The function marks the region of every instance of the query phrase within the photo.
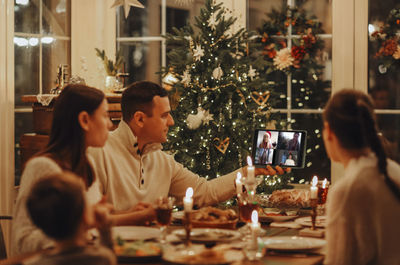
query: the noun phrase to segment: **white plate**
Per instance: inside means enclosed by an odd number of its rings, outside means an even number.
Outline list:
[[[326,244],[326,241],[322,239],[310,238],[306,237],[290,236],[273,237],[263,238],[263,241],[266,248],[271,250],[290,251],[298,251],[311,250],[318,249],[322,247]]]
[[[312,226],[311,217],[309,216],[307,217],[302,217],[295,220],[295,222],[299,224],[305,226],[310,227]],[[317,216],[315,226],[317,227],[324,228],[326,225],[326,216]]]
[[[207,242],[220,242],[231,241],[240,238],[241,234],[239,232],[231,230],[226,229],[204,228],[194,228],[191,232],[191,240],[194,242],[206,243]],[[186,239],[186,232],[184,229],[180,229],[172,232],[172,234],[173,234],[182,239]]]
[[[157,228],[141,226],[120,226],[116,227],[112,227],[113,238],[119,237],[124,240],[146,240],[150,239],[159,238],[160,236],[160,230]]]
[[[164,249],[163,255],[163,259],[171,263],[177,264],[204,265],[214,265],[229,264],[238,261],[242,260],[244,257],[242,251],[236,250],[224,250],[222,253],[224,261],[217,261],[207,256],[200,258],[201,253],[204,251],[211,251],[206,249],[202,244],[202,246],[196,245],[192,245],[190,251],[180,248],[168,248]]]
[[[292,220],[298,217],[297,215],[291,216],[287,215],[287,216],[282,215],[276,216],[272,216],[264,215],[264,214],[259,216],[259,221],[262,222],[283,222],[287,221]]]

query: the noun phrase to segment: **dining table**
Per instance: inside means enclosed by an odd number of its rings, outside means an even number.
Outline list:
[[[245,257],[243,260],[230,263],[233,265],[288,265],[293,264],[306,265],[323,264],[324,256],[324,247],[315,251],[293,252],[269,251],[268,249],[264,251],[264,255],[259,260],[253,261],[247,260]],[[265,233],[261,236],[264,238],[269,238],[287,236],[299,236],[300,228],[277,227],[273,227],[268,223],[262,223],[261,227]],[[141,263],[133,259],[131,262],[119,261],[118,265],[126,265],[130,264],[143,265],[159,265],[176,264],[163,260],[160,256],[160,258],[149,262],[149,261]],[[173,224],[168,227],[168,233],[172,233],[175,229],[183,229],[182,224]]]

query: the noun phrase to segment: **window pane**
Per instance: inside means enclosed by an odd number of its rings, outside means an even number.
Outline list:
[[[332,3],[331,5],[332,0],[298,0],[294,2],[296,2],[300,3],[301,2],[305,2],[303,6],[305,10],[311,14],[315,15],[319,22],[322,23],[322,30],[327,34],[331,34],[332,32]]]
[[[155,36],[160,36],[161,32],[161,17],[160,15],[161,5],[159,0],[139,0],[146,8],[139,8],[131,6],[128,18],[125,20],[124,10],[122,6],[118,7],[117,22],[117,37],[132,37]]]
[[[295,121],[292,125],[292,129],[306,130],[308,135],[307,136],[306,157],[305,168],[293,170],[293,173],[295,177],[295,182],[304,179],[307,181],[311,179],[313,175],[317,175],[321,179],[326,177],[326,178],[330,179],[330,161],[326,153],[325,148],[323,143],[322,130],[323,126],[321,114],[296,114],[291,116]]]
[[[14,37],[15,74],[15,106],[30,106],[30,103],[22,103],[21,98],[22,95],[31,94],[35,94],[39,93],[39,46],[37,45],[33,46],[29,45],[29,40],[26,38]]]
[[[387,150],[390,157],[400,163],[400,115],[390,114],[378,114],[377,117],[378,125],[379,129],[387,140],[388,140],[387,145]]]
[[[139,42],[121,43],[119,44],[125,61],[126,70],[124,71],[130,74],[128,78],[125,81],[127,85],[135,81],[143,80],[147,80],[155,82],[160,84],[161,79],[157,72],[161,71],[161,42],[154,41],[152,42]]]
[[[374,99],[378,109],[400,109],[400,77],[399,73],[400,69],[400,59],[394,59],[396,46],[399,47],[400,43],[397,36],[388,33],[387,27],[382,33],[384,34],[372,35],[373,31],[379,31],[384,25],[389,17],[390,11],[395,8],[398,3],[398,0],[385,0],[387,1],[370,0],[369,3],[369,60],[369,85],[368,90],[370,94]],[[394,21],[388,23],[391,29],[395,32],[398,26]],[[394,50],[389,48],[391,40],[394,44]],[[383,49],[385,53],[380,53]],[[400,52],[397,47],[397,53]]]
[[[167,17],[166,26],[166,32],[173,34],[172,28],[174,27],[179,29],[183,27],[187,24],[189,16],[189,11],[184,9],[169,7],[167,7],[166,12],[166,19]]]
[[[251,30],[256,30],[261,27],[263,22],[266,18],[266,13],[268,13],[273,9],[277,9],[279,10],[283,4],[287,6],[287,1],[279,0],[248,0],[248,24],[249,22],[248,29]]]
[[[32,120],[33,114],[31,113],[15,113],[15,185],[19,185],[20,178],[22,169],[20,154],[21,154],[20,140],[21,136],[25,133],[29,133],[33,132],[33,118]]]
[[[15,32],[34,33],[40,33],[39,26],[39,7],[40,1],[21,0],[15,2],[14,13],[14,18],[15,24],[14,26]]]
[[[70,41],[66,41],[53,39],[51,43],[42,43],[43,60],[42,64],[43,74],[42,85],[43,93],[49,93],[51,89],[56,86],[57,73],[57,69],[58,65],[62,64],[66,64],[71,65],[70,60]]]
[[[43,27],[42,31],[44,34],[48,34],[60,36],[70,36],[70,17],[71,11],[70,4],[70,0],[43,0],[43,16],[42,21]]]

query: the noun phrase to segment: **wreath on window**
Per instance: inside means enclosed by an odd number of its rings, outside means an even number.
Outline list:
[[[396,8],[391,10],[387,19],[384,25],[379,29],[381,30],[376,31],[371,34],[371,41],[378,41],[378,49],[376,52],[375,56],[378,60],[379,66],[379,72],[384,73],[388,70],[395,70],[400,68],[400,8]]]
[[[324,47],[324,41],[316,35],[324,33],[321,27],[322,25],[315,16],[308,15],[304,10],[299,7],[295,7],[283,6],[281,10],[273,9],[269,14],[261,29],[258,29],[260,36],[260,41],[262,45],[262,53],[267,65],[266,72],[270,73],[274,71],[281,71],[287,74],[292,74],[296,72],[311,72],[318,74],[324,67],[321,61],[321,52]],[[290,36],[292,39],[292,45],[290,49],[287,44]],[[291,28],[291,34],[288,33]]]

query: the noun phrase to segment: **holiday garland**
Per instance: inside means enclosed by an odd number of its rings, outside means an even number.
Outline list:
[[[387,71],[388,68],[391,71],[395,71],[399,70],[400,66],[400,8],[396,8],[391,10],[387,19],[384,26],[378,31],[373,32],[371,36],[371,41],[378,41],[378,49],[376,52],[375,56],[378,60],[380,65],[380,72],[383,73]]]

